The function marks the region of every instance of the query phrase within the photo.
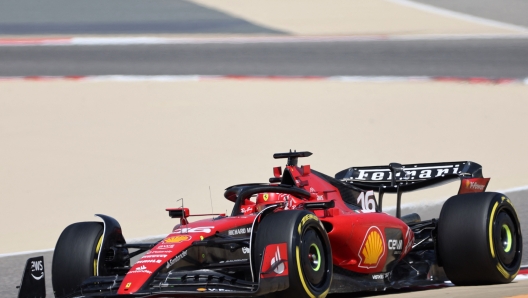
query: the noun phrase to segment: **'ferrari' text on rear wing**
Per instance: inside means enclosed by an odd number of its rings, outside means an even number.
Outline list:
[[[477,163],[469,161],[460,161],[456,162],[429,163],[421,164],[413,164],[401,165],[401,169],[395,170],[395,181],[400,182],[415,182],[422,181],[434,178],[454,175],[477,178],[482,176],[482,167]],[[351,167],[337,173],[334,178],[347,182],[356,182],[384,184],[393,182],[392,172],[390,166],[368,166],[366,167]]]

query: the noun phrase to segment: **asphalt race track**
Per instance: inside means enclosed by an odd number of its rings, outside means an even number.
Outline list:
[[[0,47],[0,76],[49,76],[72,75],[181,75],[186,74],[219,75],[233,74],[244,75],[318,75],[427,76],[498,77],[528,78],[528,38],[516,40],[504,39],[483,40],[391,41],[272,44],[231,44],[104,46],[60,46]]]
[[[515,0],[505,0],[501,1],[485,0],[476,1],[470,0],[418,0],[417,2],[433,5],[440,8],[444,8],[463,13],[465,13],[481,17],[504,22],[521,26],[528,27],[528,18],[526,18],[526,13],[528,10],[528,2]]]
[[[50,76],[73,75],[171,75],[184,74],[219,75],[231,74],[242,75],[324,75],[405,76],[528,77],[528,35],[516,39],[429,40],[307,43],[281,44],[242,44],[95,46],[52,46],[0,47],[0,76]],[[161,0],[153,2],[117,0],[110,2],[99,0],[90,2],[58,0],[36,3],[28,0],[18,1],[10,0],[4,2],[0,15],[0,35],[33,36],[37,35],[80,36],[92,35],[109,36],[124,34],[241,34],[284,36],[285,32],[270,29],[243,19],[187,1],[171,1]],[[526,4],[520,1],[508,0],[507,4],[512,9],[504,9],[505,3],[496,4],[492,1],[487,1],[486,5],[472,1],[425,0],[421,2],[514,24],[521,26],[526,25]]]
[[[245,20],[238,18],[182,0],[171,1],[167,0],[154,1],[122,0],[107,1],[101,0],[83,1],[54,0],[43,2],[24,0],[4,0],[0,12],[0,35],[64,35],[95,34],[99,35],[112,34],[193,33],[270,34],[282,34],[280,32],[255,25]]]

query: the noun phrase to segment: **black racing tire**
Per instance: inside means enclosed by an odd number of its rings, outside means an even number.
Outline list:
[[[510,200],[504,194],[489,192],[483,193],[473,193],[453,196],[443,205],[438,223],[437,246],[441,263],[448,278],[456,285],[472,285],[509,283],[514,279],[520,269],[522,254],[522,235],[517,214]]]
[[[83,280],[89,277],[97,275],[98,253],[101,246],[103,231],[103,223],[99,222],[81,222],[72,224],[65,229],[60,236],[54,250],[52,265],[52,283],[55,296],[59,298],[71,293],[76,290]]]
[[[265,247],[270,244],[286,243],[288,252],[289,286],[286,290],[271,293],[265,297],[325,297],[330,289],[333,273],[331,248],[327,233],[318,218],[313,213],[303,210],[278,211],[264,217],[258,228],[254,245],[255,249],[253,255],[254,263],[260,270]]]

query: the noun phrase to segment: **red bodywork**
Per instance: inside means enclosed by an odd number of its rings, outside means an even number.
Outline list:
[[[291,209],[295,209],[307,201],[326,202],[334,201],[336,207],[312,211],[320,220],[327,231],[331,245],[334,266],[338,266],[348,270],[360,273],[379,273],[390,272],[394,265],[409,252],[412,247],[414,235],[408,226],[401,220],[385,213],[375,212],[376,203],[373,197],[373,192],[365,192],[360,194],[357,204],[362,207],[351,209],[343,200],[338,189],[328,182],[312,172],[309,166],[287,166],[285,170],[291,175],[296,186],[310,192],[311,196],[308,200],[304,200],[288,194],[273,194],[263,195],[255,202],[246,200],[240,208],[242,215],[226,217],[219,220],[207,219],[179,226],[170,234],[147,253],[130,269],[120,286],[118,293],[123,295],[135,293],[148,281],[152,274],[172,260],[176,261],[191,246],[194,241],[200,241],[212,236],[217,232],[224,232],[241,227],[246,227],[251,225],[259,211],[268,204],[275,203],[277,199],[287,202],[282,208],[278,208],[275,212],[287,212]],[[277,253],[286,255],[285,249],[277,245],[269,245],[266,250],[264,258],[272,258]],[[275,178],[281,173],[275,167],[274,172]],[[286,268],[281,274],[288,274]],[[186,222],[185,217],[182,222]]]

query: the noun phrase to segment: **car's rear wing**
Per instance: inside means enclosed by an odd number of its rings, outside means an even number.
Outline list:
[[[459,193],[478,192],[485,191],[490,178],[483,178],[481,165],[477,163],[469,161],[459,161],[457,162],[449,162],[401,165],[397,163],[392,163],[386,166],[351,167],[337,173],[334,178],[355,186],[359,188],[379,192],[378,207],[380,212],[382,208],[383,193],[397,193],[396,216],[400,218],[401,200],[401,193],[438,185],[455,180],[461,180]]]
[[[438,184],[454,178],[482,178],[482,166],[477,163],[469,161],[460,161],[456,162],[427,163],[421,164],[409,164],[403,165],[394,163],[384,166],[351,167],[339,172],[335,176],[336,179],[364,188],[376,190],[380,187],[384,187],[399,185],[403,191],[409,191]]]

